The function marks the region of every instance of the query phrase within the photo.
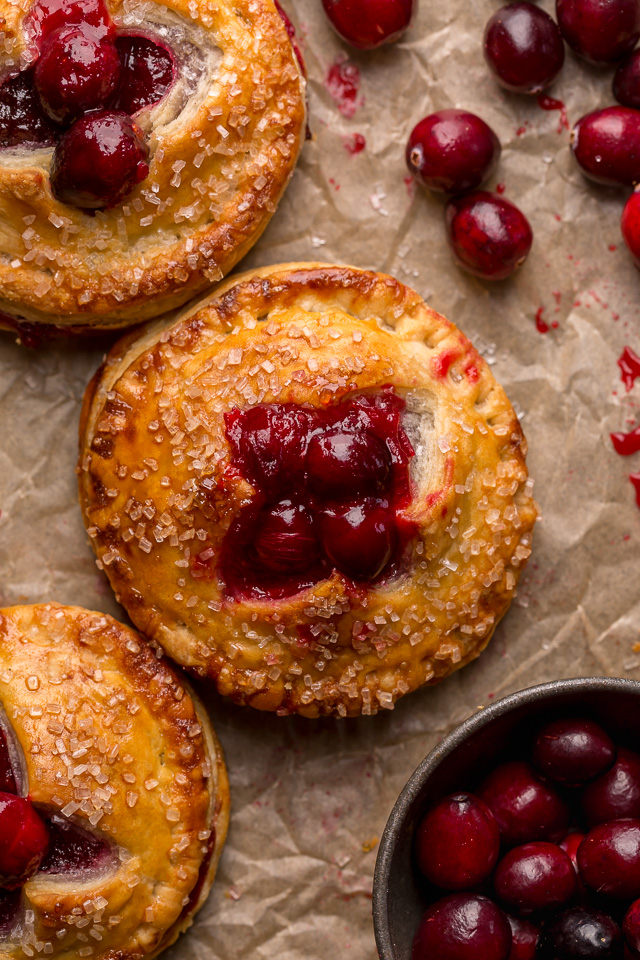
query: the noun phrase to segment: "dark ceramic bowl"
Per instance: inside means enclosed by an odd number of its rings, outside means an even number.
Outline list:
[[[563,714],[588,716],[600,722],[616,741],[637,750],[640,742],[640,681],[597,677],[556,681],[519,691],[474,714],[443,738],[415,770],[397,800],[382,835],[376,864],[373,893],[373,914],[375,934],[380,960],[411,960],[411,947],[422,915],[430,899],[429,891],[420,881],[413,864],[413,844],[416,828],[422,817],[435,802],[455,790],[472,790],[493,766],[509,758],[526,758],[535,730],[543,723]]]

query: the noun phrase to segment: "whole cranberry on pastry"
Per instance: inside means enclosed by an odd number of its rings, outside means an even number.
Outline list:
[[[12,794],[0,793],[0,887],[15,889],[23,884],[35,874],[47,851],[49,841],[47,827],[29,800]]]

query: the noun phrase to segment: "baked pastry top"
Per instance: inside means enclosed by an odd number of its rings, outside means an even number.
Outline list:
[[[187,928],[209,892],[227,830],[229,806],[228,785],[223,756],[206,713],[180,677],[135,632],[105,615],[53,603],[0,610],[0,747],[2,790],[6,790],[6,758],[10,758],[12,792],[28,797],[48,826],[49,848],[36,873],[14,891],[0,890],[0,958],[21,958],[45,955],[66,960],[81,958],[135,958],[155,956]]]
[[[255,242],[267,224],[291,175],[305,134],[305,80],[282,18],[271,0],[142,0],[106,0],[106,14],[119,42],[124,37],[147,38],[155,43],[174,73],[171,84],[160,100],[137,109],[125,90],[136,127],[148,150],[148,173],[121,202],[103,209],[85,210],[56,198],[51,180],[56,136],[44,143],[32,143],[21,128],[12,147],[4,134],[0,153],[0,327],[29,331],[31,325],[53,325],[68,331],[127,326],[181,305],[212,282],[221,279]],[[0,0],[0,78],[16,84],[29,77],[40,52],[37,25],[51,7],[68,5],[70,19],[104,0]],[[11,123],[12,101],[0,102],[0,125]]]
[[[281,713],[355,715],[392,707],[397,698],[425,683],[434,683],[480,654],[508,606],[527,558],[537,512],[525,464],[526,443],[513,408],[484,361],[460,331],[394,278],[353,268],[314,264],[287,264],[233,277],[179,316],[159,320],[123,337],[87,388],[80,432],[79,485],[85,522],[100,565],[135,624],[182,665],[216,682],[219,691],[238,702]]]

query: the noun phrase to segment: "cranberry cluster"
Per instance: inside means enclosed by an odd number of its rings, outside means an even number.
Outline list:
[[[120,203],[148,173],[148,148],[142,131],[131,115],[161,99],[174,81],[174,61],[170,51],[146,36],[125,34],[117,35],[103,0],[38,0],[25,20],[25,34],[39,51],[34,66],[6,80],[0,87],[0,142],[6,147],[55,144],[51,170],[51,189],[58,200],[90,211]]]
[[[536,735],[530,761],[507,761],[490,772],[474,794],[459,792],[446,797],[428,812],[417,829],[415,844],[416,863],[421,874],[430,884],[432,903],[424,915],[414,941],[413,960],[580,960],[620,960],[640,956],[640,755],[614,743],[602,727],[588,718],[561,718],[547,724]],[[439,899],[436,890],[449,892]]]

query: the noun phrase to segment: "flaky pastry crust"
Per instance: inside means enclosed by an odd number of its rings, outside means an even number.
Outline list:
[[[123,327],[178,307],[227,273],[243,257],[264,230],[292,174],[305,132],[304,79],[284,25],[272,0],[108,0],[108,7],[118,29],[158,37],[172,48],[178,67],[178,79],[163,101],[134,115],[147,136],[151,156],[149,176],[119,206],[92,215],[53,198],[49,177],[53,148],[0,148],[0,328],[30,330],[31,325],[53,325],[67,332]],[[24,67],[37,54],[27,46],[22,23],[31,6],[30,0],[0,0],[0,77]]]
[[[227,832],[229,809],[228,783],[223,755],[205,711],[181,678],[133,630],[100,613],[51,603],[0,610],[0,701],[23,763],[21,791],[44,809],[67,818],[108,841],[112,848],[111,864],[73,875],[39,873],[24,885],[19,925],[0,938],[0,959],[5,960],[45,955],[65,960],[83,957],[129,960],[156,956],[187,928],[208,894]]]
[[[80,434],[79,484],[82,509],[94,549],[117,595],[138,627],[187,668],[214,680],[220,692],[241,703],[281,713],[355,715],[392,707],[398,697],[426,683],[435,683],[480,654],[507,608],[528,555],[536,512],[525,464],[526,444],[516,414],[485,362],[459,330],[394,278],[362,270],[318,264],[288,264],[238,276],[217,287],[209,297],[176,318],[163,319],[120,340],[86,391]],[[338,571],[301,593],[279,601],[234,601],[226,596],[215,568],[223,536],[252,489],[244,480],[235,485],[220,482],[231,457],[223,419],[225,411],[264,402],[290,402],[323,407],[354,391],[370,390],[390,383],[407,402],[404,425],[417,453],[411,464],[412,499],[404,515],[418,527],[398,575],[373,587],[355,591]],[[193,567],[193,557],[208,557],[210,577]]]

